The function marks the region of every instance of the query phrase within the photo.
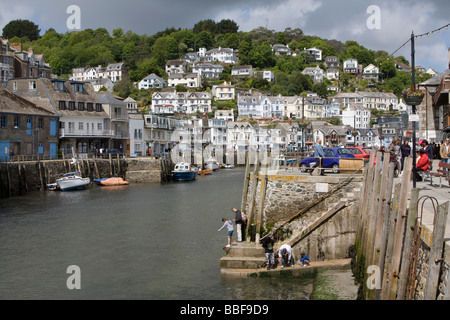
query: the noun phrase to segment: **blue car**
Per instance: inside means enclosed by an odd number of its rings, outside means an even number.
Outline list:
[[[323,168],[333,169],[332,170],[333,173],[339,173],[339,158],[356,158],[349,150],[342,148],[324,148]],[[301,168],[301,172],[307,172],[308,168],[312,168],[316,162],[316,158],[314,158],[313,154],[309,157],[305,158],[300,161],[299,166]]]

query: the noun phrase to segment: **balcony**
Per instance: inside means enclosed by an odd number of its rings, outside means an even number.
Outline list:
[[[111,130],[111,138],[114,139],[129,139],[129,134],[130,133],[119,130]]]
[[[111,131],[107,130],[95,130],[93,131],[79,130],[68,128],[70,129],[60,129],[60,138],[110,138],[111,136]]]

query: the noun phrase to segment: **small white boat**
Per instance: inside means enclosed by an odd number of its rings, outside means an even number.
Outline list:
[[[219,169],[219,164],[217,160],[213,158],[211,158],[205,161],[205,169],[210,169],[214,171],[220,170]]]
[[[193,166],[188,163],[181,162],[176,164],[174,169],[172,173],[173,180],[178,181],[184,181],[195,180],[195,179],[198,174],[198,168]]]
[[[56,183],[60,191],[82,190],[85,189],[90,183],[90,178],[82,178],[79,174],[81,173],[79,172],[73,172],[65,174],[64,174],[62,178],[56,180]]]
[[[231,169],[235,167],[233,164],[227,164],[222,166],[224,167],[222,168],[227,169]]]

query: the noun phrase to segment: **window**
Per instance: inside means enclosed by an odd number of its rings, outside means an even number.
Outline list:
[[[65,110],[66,108],[66,102],[64,101],[59,101],[58,106],[59,110]]]
[[[30,81],[29,84],[29,90],[36,90],[36,81]]]
[[[69,110],[75,110],[75,102],[71,101],[69,103]]]
[[[64,82],[60,81],[55,81],[54,84],[54,90],[57,91],[64,91]]]
[[[44,120],[43,118],[39,118],[38,121],[38,127],[39,129],[43,129],[44,127]]]
[[[7,126],[7,117],[8,116],[4,115],[2,117],[1,115],[0,123],[0,127],[2,128],[6,128]]]
[[[79,130],[83,130],[84,128],[84,123],[83,122],[79,122]]]
[[[74,83],[74,92],[79,93],[84,93],[84,91],[83,84],[81,83]]]
[[[85,106],[84,102],[79,102],[78,105],[78,111],[83,111],[85,110]]]
[[[102,129],[102,123],[97,123],[97,130],[101,131]]]
[[[13,91],[16,91],[17,89],[17,82],[13,82]]]
[[[15,116],[14,119],[14,128],[20,128],[20,118],[19,116]]]
[[[91,111],[95,110],[93,108],[93,103],[87,103],[87,111],[93,112]]]
[[[95,106],[95,110],[98,112],[102,112],[103,111],[102,106],[102,104],[96,104]]]

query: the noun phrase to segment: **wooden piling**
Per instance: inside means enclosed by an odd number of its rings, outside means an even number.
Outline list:
[[[247,212],[248,219],[247,228],[247,234],[250,227],[255,221],[254,212],[254,206],[255,206],[257,190],[259,178],[259,166],[260,164],[258,159],[256,159],[255,169],[254,170],[252,178],[252,184],[250,197],[249,202],[249,208]],[[251,237],[247,237],[247,238],[249,242]]]
[[[250,175],[249,169],[250,171],[250,164],[249,153],[247,153],[246,160],[246,164],[244,180],[243,191],[241,203],[241,211],[246,211],[246,207],[248,194],[249,181]]]
[[[405,231],[405,235],[404,246],[402,254],[401,264],[398,283],[397,294],[397,300],[405,300],[407,292],[410,270],[411,257],[413,249],[414,235],[414,228],[417,222],[418,210],[418,206],[419,194],[420,190],[416,188],[411,190],[410,204],[408,212],[407,223]]]
[[[397,214],[399,205],[399,201],[401,188],[401,183],[395,185],[394,189],[394,193],[390,207],[389,216],[388,237],[387,235],[386,251],[384,257],[383,269],[380,269],[382,279],[381,290],[381,300],[389,300],[389,284],[391,280],[391,271],[392,255],[394,243],[394,238],[396,227]]]
[[[261,177],[260,193],[259,203],[259,207],[257,212],[256,223],[256,230],[255,243],[259,243],[261,235],[261,227],[263,218],[264,210],[265,199],[267,184],[267,179],[268,179],[267,175],[265,175]]]
[[[412,158],[408,157],[404,161],[404,169],[401,186],[402,187],[400,196],[398,213],[397,217],[395,235],[395,239],[392,258],[391,273],[391,279],[389,287],[389,300],[395,300],[397,291],[399,272],[401,260],[403,242],[404,238],[404,231],[406,222],[407,212],[407,202],[409,194],[411,177],[412,165]]]
[[[436,300],[439,281],[440,270],[443,262],[444,239],[447,220],[448,213],[449,209],[449,201],[448,201],[438,207],[435,218],[433,231],[432,240],[428,262],[428,270],[425,288],[424,293],[424,300]]]

